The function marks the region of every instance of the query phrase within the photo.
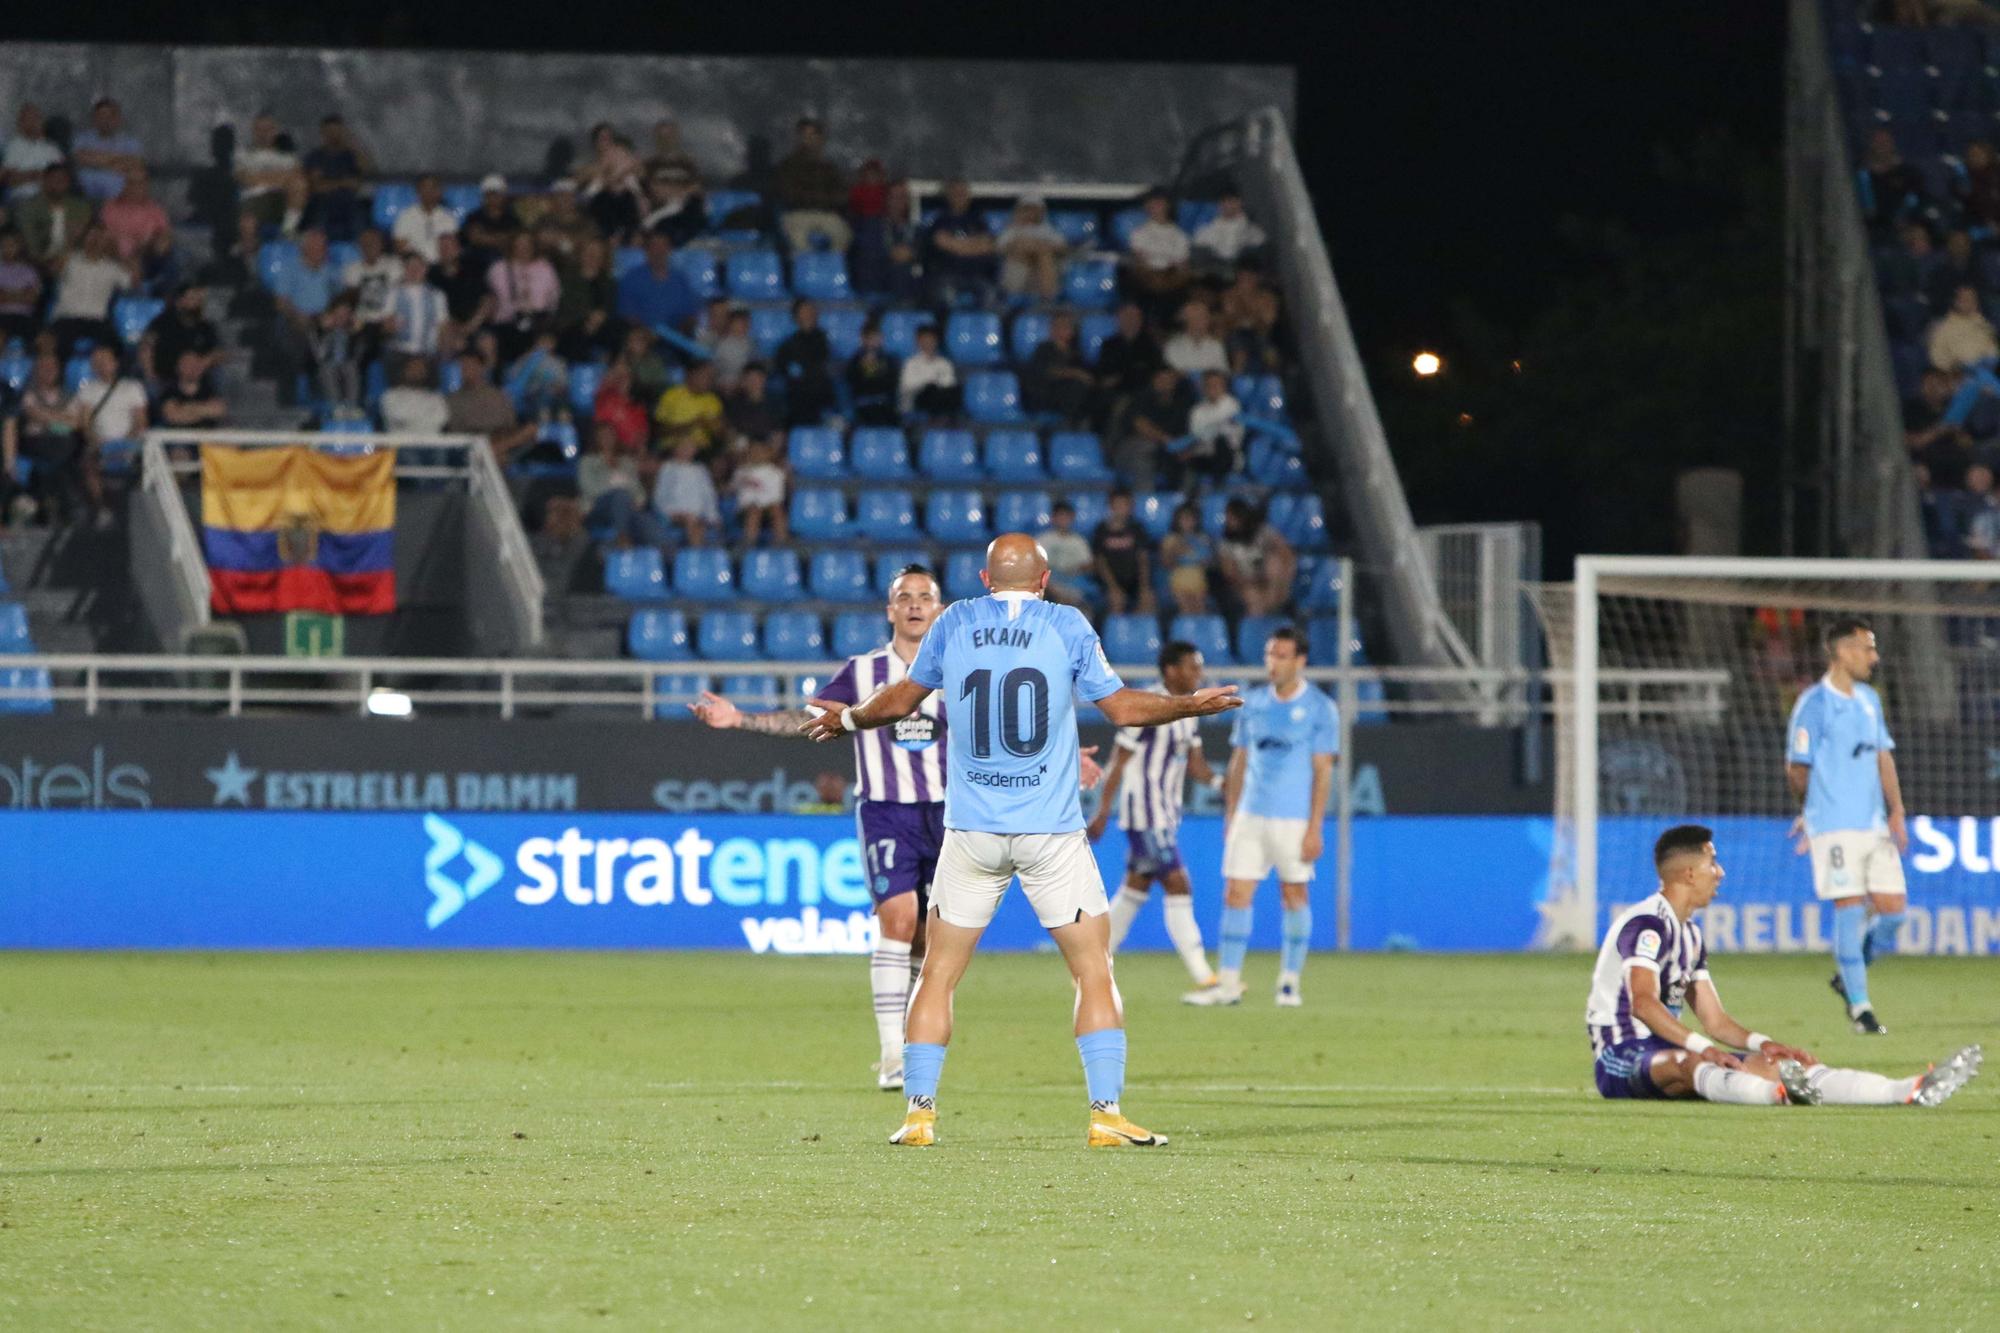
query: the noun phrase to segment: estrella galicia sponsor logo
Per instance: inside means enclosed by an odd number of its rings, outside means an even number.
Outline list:
[[[918,712],[893,723],[892,739],[897,746],[907,751],[920,752],[929,748],[936,742],[939,730],[938,719]]]
[[[221,766],[205,769],[214,805],[275,810],[348,810],[371,811],[434,810],[523,812],[577,809],[578,780],[575,773],[362,771],[262,769],[244,764],[233,749]]]
[[[72,809],[151,809],[151,774],[139,764],[112,762],[102,745],[93,746],[88,754],[51,763],[43,757],[23,755],[11,762],[0,762],[0,809],[35,810]]]
[[[423,826],[430,839],[430,847],[424,861],[426,885],[434,899],[426,914],[427,928],[434,930],[457,914],[467,903],[483,894],[501,878],[504,866],[500,858],[483,845],[465,838],[457,828],[434,814],[426,814]],[[446,870],[462,858],[466,867],[464,874],[456,878],[446,874]]]

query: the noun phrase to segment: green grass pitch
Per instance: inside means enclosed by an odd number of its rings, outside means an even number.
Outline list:
[[[1821,1328],[1993,1327],[2000,1315],[2000,1076],[1991,1073],[1939,1112],[1605,1104],[1592,1095],[1580,1016],[1589,960],[1575,957],[1317,957],[1303,1011],[1269,1006],[1270,957],[1252,958],[1253,996],[1240,1010],[1189,1011],[1170,956],[1120,963],[1133,1044],[1127,1111],[1175,1140],[1164,1152],[1088,1152],[1067,982],[1052,955],[981,957],[963,989],[935,1151],[888,1148],[901,1099],[873,1090],[865,961],[705,955],[0,956],[0,1328],[416,1327],[939,1328],[1728,1327],[1803,1320]],[[1816,958],[1718,958],[1719,988],[1739,1015],[1841,1062],[1907,1072],[1971,1039],[1995,1044],[2000,988],[1991,960],[1890,960],[1875,973],[1887,1039],[1846,1034]]]

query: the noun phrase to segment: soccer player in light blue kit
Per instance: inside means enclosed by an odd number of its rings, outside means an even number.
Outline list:
[[[1309,884],[1323,849],[1323,826],[1339,742],[1338,710],[1332,699],[1301,676],[1307,662],[1306,638],[1290,625],[1273,632],[1264,646],[1268,683],[1249,692],[1231,734],[1232,754],[1225,780],[1224,906],[1219,933],[1219,967],[1217,985],[1185,996],[1186,1003],[1208,1006],[1238,1004],[1244,993],[1241,972],[1252,929],[1254,894],[1275,867],[1283,906],[1281,968],[1274,1002],[1284,1008],[1302,1004],[1300,984],[1311,931]]]
[[[936,1092],[952,1027],[952,999],[982,933],[1014,877],[1062,953],[1076,985],[1075,1032],[1090,1100],[1090,1147],[1162,1147],[1167,1140],[1125,1119],[1120,1109],[1126,1051],[1121,1004],[1112,974],[1106,892],[1086,835],[1078,795],[1075,695],[1093,702],[1119,726],[1151,726],[1239,707],[1233,686],[1169,696],[1126,688],[1108,664],[1095,632],[1079,611],[1042,600],[1048,581],[1047,556],[1032,538],[1016,532],[993,541],[982,578],[992,595],[952,604],[930,628],[905,679],[884,686],[854,707],[816,698],[810,706],[824,710],[802,729],[823,742],[891,723],[915,710],[932,691],[943,690],[948,720],[945,835],[932,885],[927,958],[909,1009],[904,1064],[907,1117],[890,1142],[927,1147],[936,1143]]]
[[[1908,836],[1894,750],[1881,700],[1869,682],[1879,658],[1875,634],[1865,621],[1850,617],[1835,621],[1824,637],[1830,664],[1824,677],[1799,696],[1787,732],[1787,781],[1794,796],[1805,800],[1800,823],[1809,841],[1816,896],[1833,904],[1833,945],[1837,970],[1830,985],[1843,998],[1856,1033],[1880,1035],[1885,1032],[1872,1007],[1866,973],[1873,956],[1893,951],[1908,900],[1901,856],[1907,852]]]

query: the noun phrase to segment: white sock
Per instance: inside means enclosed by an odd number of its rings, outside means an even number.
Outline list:
[[[1807,1072],[1807,1081],[1819,1091],[1825,1104],[1844,1105],[1899,1105],[1908,1102],[1920,1080],[1916,1078],[1894,1079],[1868,1071],[1817,1066]]]
[[[1110,948],[1114,954],[1120,949],[1138,913],[1151,898],[1151,887],[1135,891],[1127,885],[1121,886],[1111,903],[1109,912]]]
[[[1695,1089],[1698,1096],[1711,1102],[1747,1105],[1776,1105],[1782,1103],[1782,1091],[1779,1084],[1741,1070],[1727,1069],[1718,1065],[1704,1063],[1697,1066],[1694,1076]]]
[[[882,938],[877,941],[870,963],[870,978],[882,1060],[886,1063],[901,1064],[905,1035],[905,1018],[912,978],[910,964],[911,944],[905,941]]]
[[[1201,934],[1196,918],[1191,894],[1168,893],[1164,902],[1165,926],[1170,939],[1193,980],[1199,983],[1207,983],[1214,975],[1208,964]]]

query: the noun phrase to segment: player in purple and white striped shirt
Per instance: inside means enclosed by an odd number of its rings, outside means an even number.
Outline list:
[[[1105,832],[1116,792],[1119,821],[1126,831],[1128,848],[1125,879],[1110,906],[1110,946],[1115,954],[1150,894],[1156,878],[1165,890],[1164,911],[1168,935],[1198,988],[1214,987],[1217,979],[1208,962],[1193,907],[1190,882],[1177,845],[1186,777],[1219,790],[1222,778],[1209,767],[1200,744],[1198,719],[1189,718],[1155,727],[1130,727],[1119,730],[1105,775],[1104,796],[1087,830],[1093,842]],[[1162,687],[1169,695],[1189,695],[1202,687],[1204,660],[1195,645],[1177,640],[1166,645],[1159,659]]]

